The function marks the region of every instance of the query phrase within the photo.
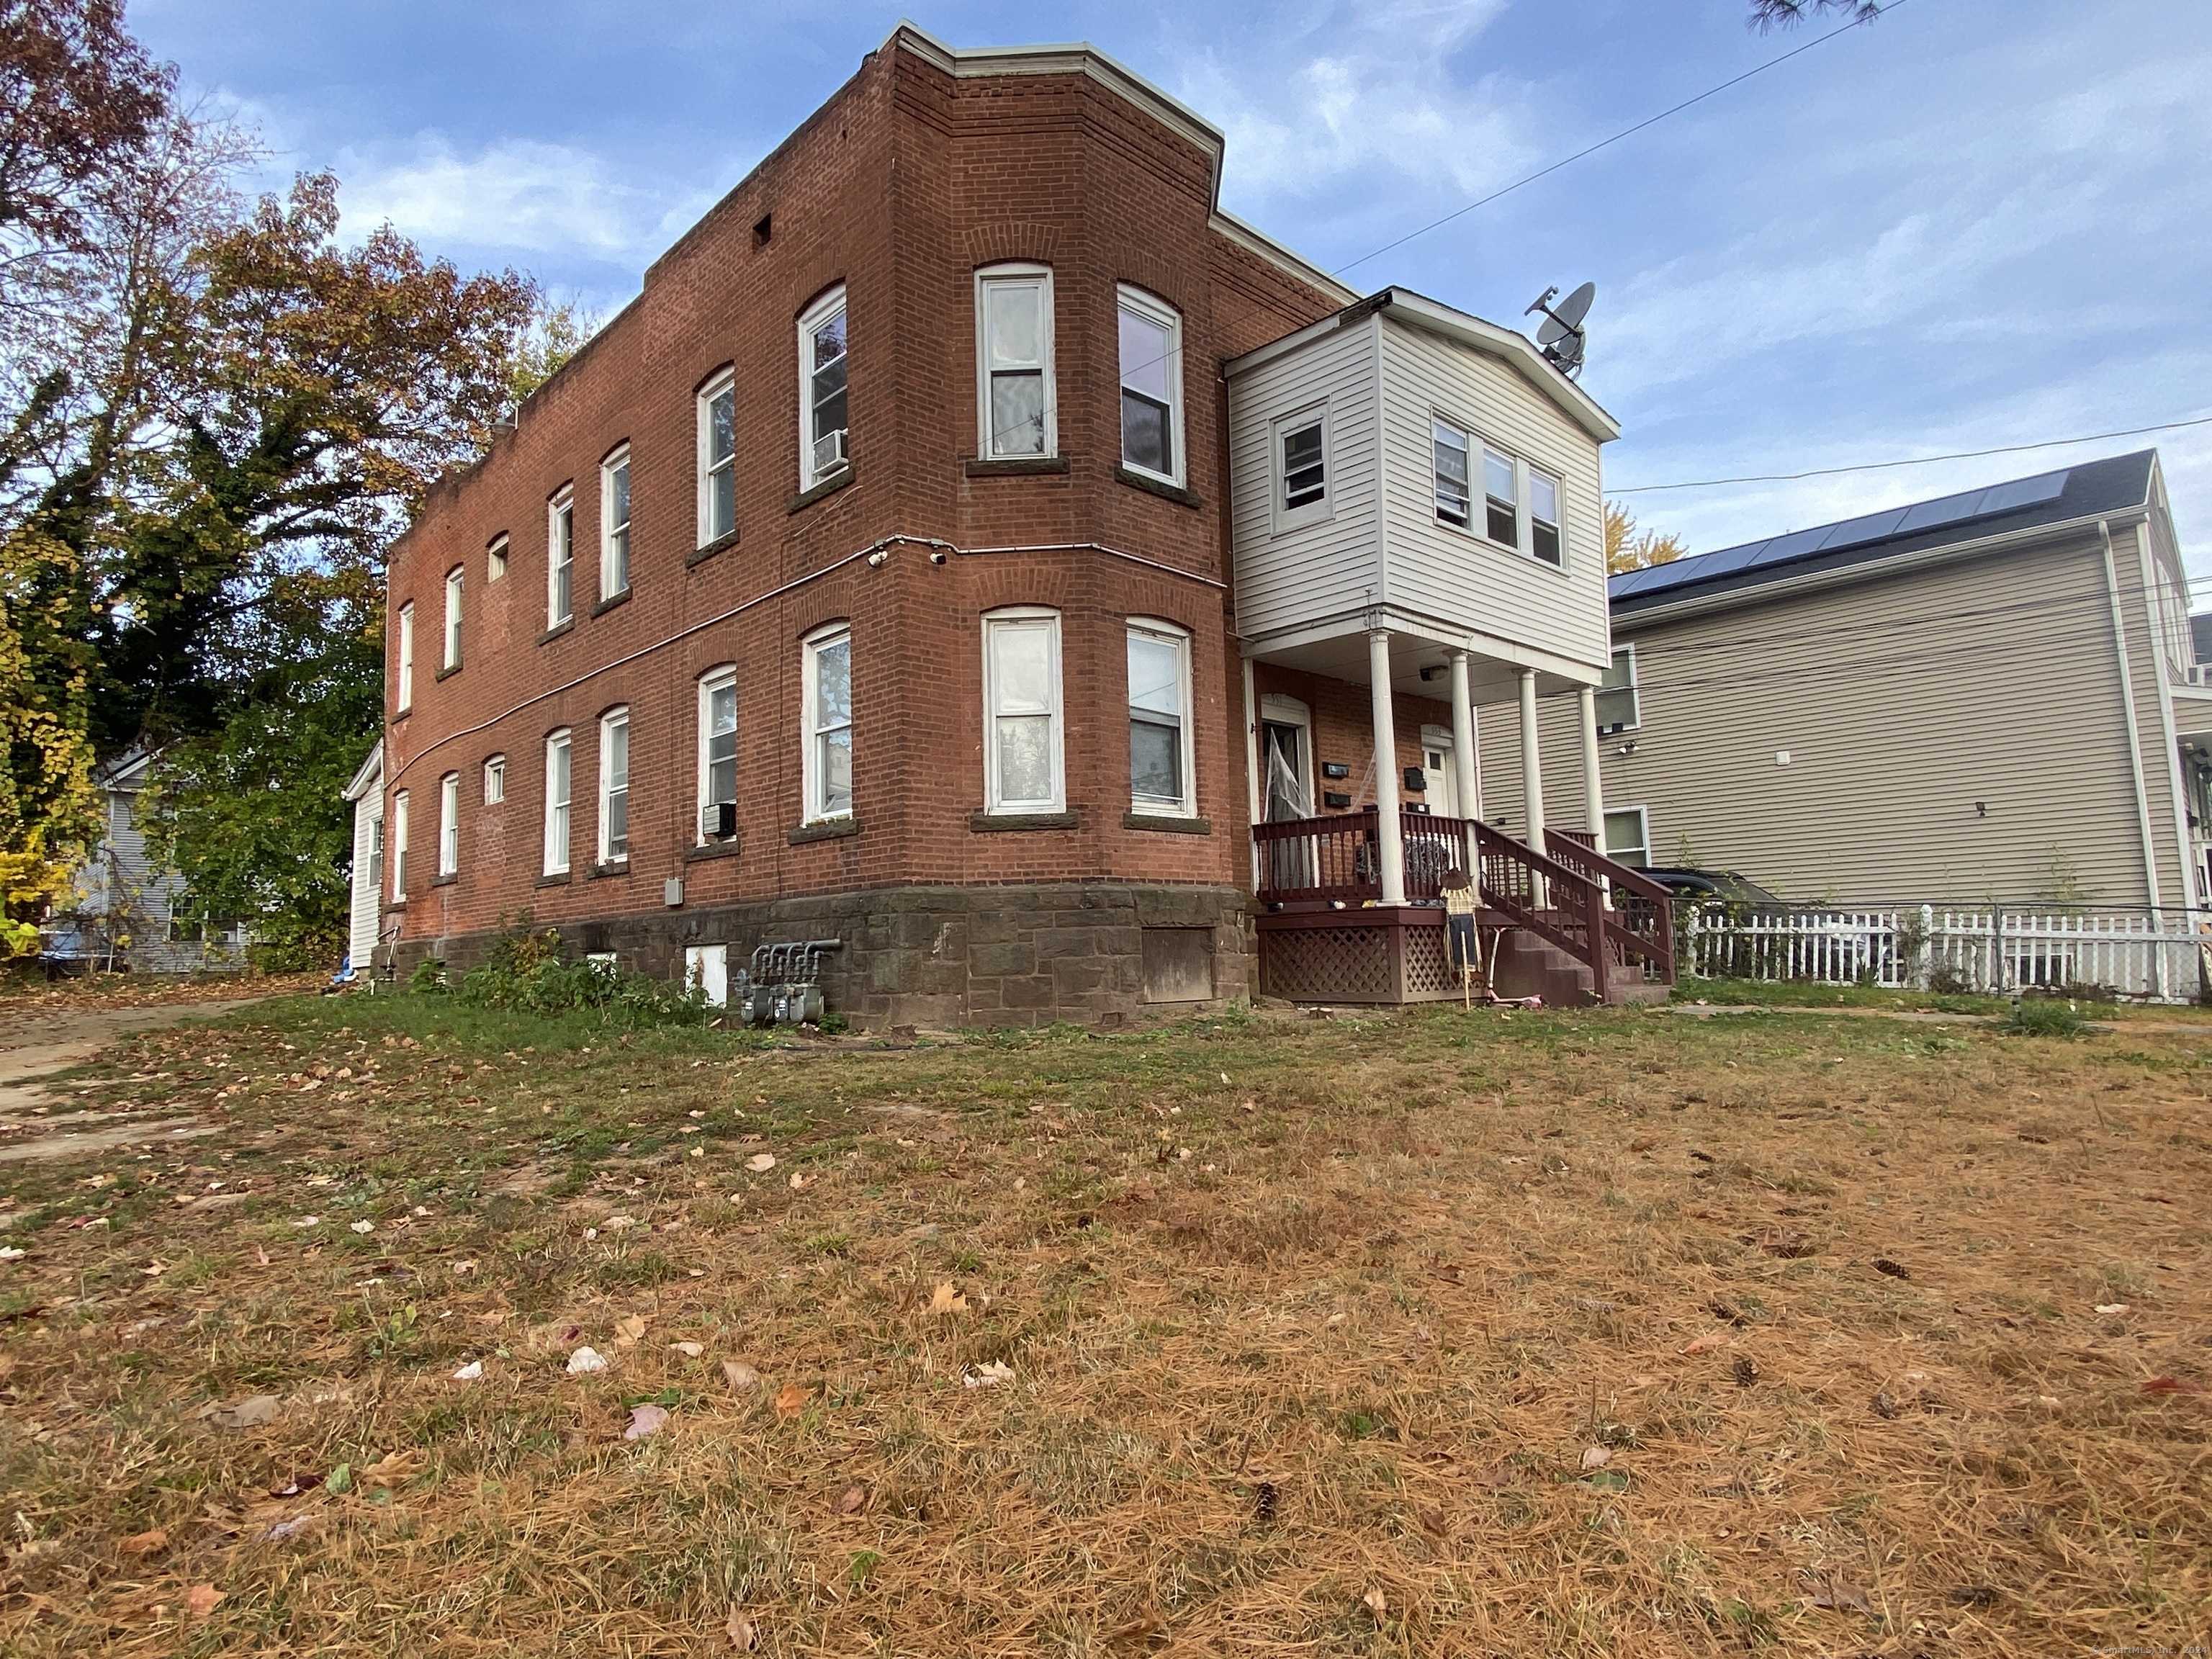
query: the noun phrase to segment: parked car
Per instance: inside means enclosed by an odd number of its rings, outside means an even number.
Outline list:
[[[1724,902],[1762,908],[1786,908],[1785,900],[1738,872],[1680,867],[1645,867],[1641,873],[1666,887],[1674,896],[1698,902]]]

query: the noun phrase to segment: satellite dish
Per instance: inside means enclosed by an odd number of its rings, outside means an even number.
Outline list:
[[[1596,295],[1595,283],[1584,283],[1555,306],[1552,303],[1558,292],[1556,285],[1547,289],[1527,310],[1524,315],[1541,311],[1547,319],[1540,325],[1536,337],[1547,360],[1571,378],[1582,366],[1587,338],[1582,325]]]

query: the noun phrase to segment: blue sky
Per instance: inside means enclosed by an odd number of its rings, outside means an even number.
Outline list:
[[[2068,436],[2212,414],[2212,7],[2199,0],[1906,0],[1895,13],[1347,273],[1357,287],[1400,283],[1506,324],[1547,283],[1599,283],[1585,385],[1625,426],[1606,463],[1613,486],[1801,470]],[[514,264],[605,313],[629,297],[648,261],[844,80],[902,12],[842,0],[721,5],[672,0],[135,0],[132,26],[201,93],[258,125],[279,168],[334,167],[351,223],[392,222],[463,266]],[[1338,268],[1442,213],[1793,46],[1826,26],[1762,38],[1745,29],[1742,0],[1390,0],[1264,5],[1205,0],[1041,5],[911,3],[914,21],[956,46],[1086,39],[1194,106],[1229,134],[1224,204],[1328,268]],[[2212,602],[2212,426],[2157,438],[1781,484],[1632,496],[1644,525],[1680,532],[1698,550],[2156,441],[2162,449],[2185,549]]]

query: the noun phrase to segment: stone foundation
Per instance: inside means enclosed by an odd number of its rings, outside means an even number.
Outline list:
[[[813,896],[714,908],[669,908],[559,927],[574,953],[613,951],[623,965],[656,979],[681,979],[687,946],[726,945],[732,976],[758,945],[836,937],[844,947],[828,959],[822,979],[828,1008],[858,1027],[1000,1025],[1130,1020],[1149,1014],[1194,1012],[1251,997],[1253,954],[1245,893],[1231,887],[1091,883],[996,886],[913,886]],[[393,964],[402,980],[425,957],[441,957],[457,973],[483,962],[499,936],[485,933],[400,944]]]

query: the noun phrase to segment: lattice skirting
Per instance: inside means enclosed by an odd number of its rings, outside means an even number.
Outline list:
[[[1453,999],[1459,995],[1458,980],[1450,969],[1440,912],[1411,922],[1397,919],[1353,920],[1367,912],[1327,919],[1302,917],[1262,920],[1257,933],[1262,993],[1292,1001],[1390,1004]]]

